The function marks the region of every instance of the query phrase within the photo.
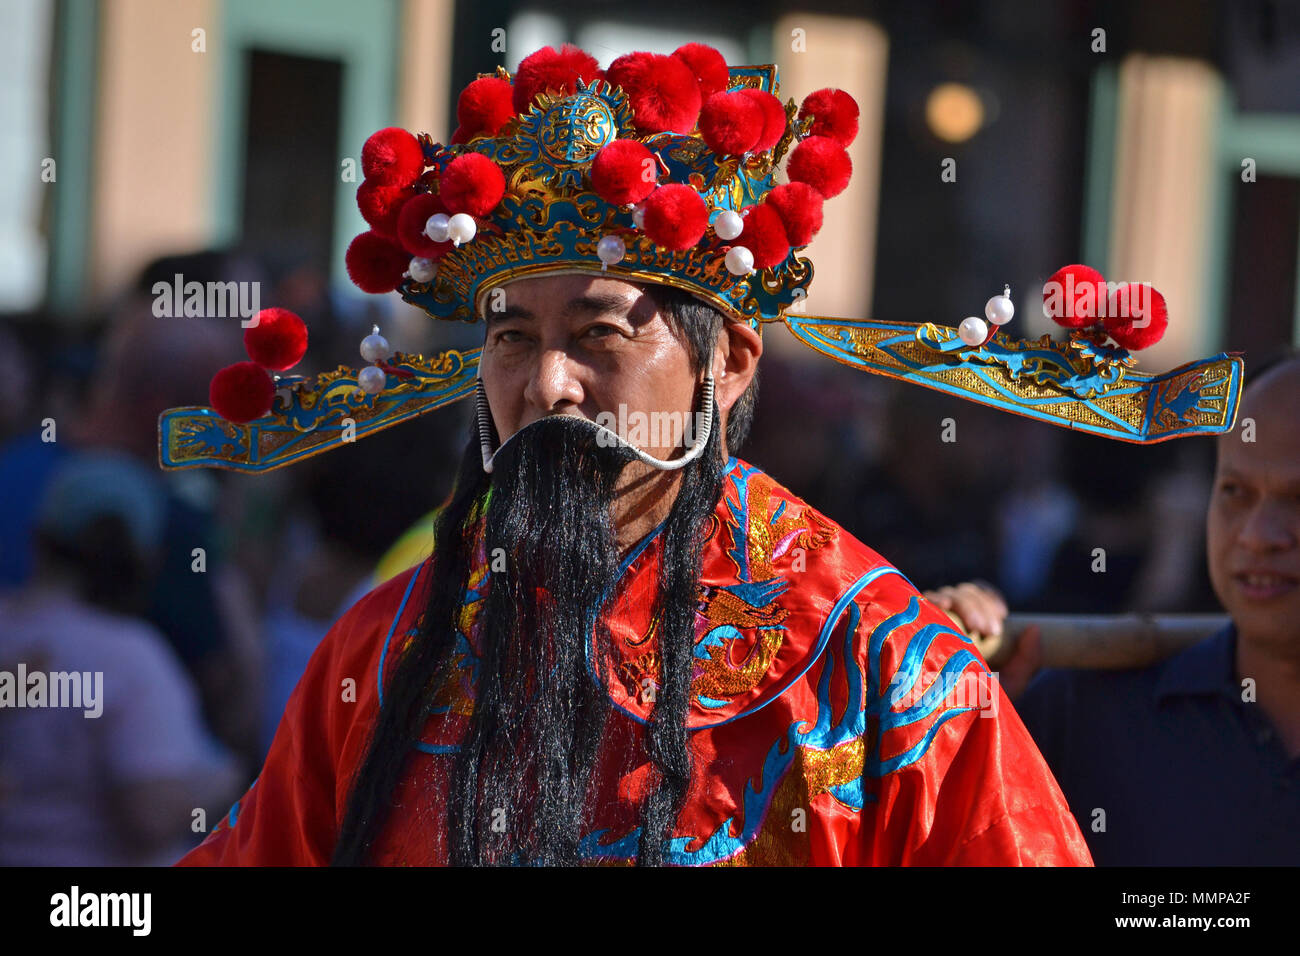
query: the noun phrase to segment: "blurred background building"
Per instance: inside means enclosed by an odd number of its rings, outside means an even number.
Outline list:
[[[1300,338],[1300,3],[1284,0],[710,2],[660,1],[651,6],[497,0],[0,0],[0,390],[0,589],[21,594],[41,568],[32,517],[67,448],[129,454],[156,467],[156,416],[164,407],[206,403],[211,372],[243,356],[234,319],[155,316],[153,284],[184,279],[258,282],[262,304],[290,307],[306,318],[313,338],[303,373],[357,364],[357,344],[375,320],[403,352],[480,345],[480,328],[437,325],[396,298],[364,296],[347,281],[342,253],[364,224],[355,206],[360,148],[371,131],[394,124],[445,140],[455,126],[455,95],[470,80],[546,44],[579,43],[603,63],[637,48],[666,52],[691,39],[716,45],[730,63],[777,63],[785,99],[829,85],[849,90],[863,110],[850,189],[826,208],[826,224],[809,252],[817,268],[808,313],[956,325],[1009,283],[1018,308],[1011,333],[1029,338],[1055,329],[1039,306],[1042,282],[1063,264],[1084,261],[1114,280],[1152,282],[1169,301],[1170,331],[1140,362],[1154,372],[1225,349],[1245,352],[1247,365]],[[837,520],[925,589],[979,576],[1000,586],[1014,609],[1080,612],[1214,610],[1200,537],[1214,445],[1196,438],[1143,448],[1079,435],[830,365],[768,326],[755,430],[739,453]],[[386,547],[444,497],[467,432],[467,409],[453,408],[288,471],[255,477],[189,472],[164,475],[167,520],[149,600],[138,610],[194,681],[211,735],[255,771],[301,663],[332,620],[367,586]],[[1105,573],[1093,570],[1095,548],[1109,555]],[[946,419],[955,421],[957,441],[940,440]]]
[[[477,72],[508,66],[539,45],[577,42],[603,61],[634,48],[669,49],[688,38],[713,43],[733,62],[777,62],[789,94],[833,83],[851,91],[863,106],[863,132],[855,146],[854,193],[838,204],[813,258],[821,266],[810,309],[911,320],[963,316],[1004,281],[1029,291],[1067,259],[1085,260],[1111,275],[1156,283],[1176,310],[1171,332],[1150,358],[1169,366],[1228,343],[1245,349],[1295,337],[1300,303],[1296,285],[1300,159],[1300,8],[1286,0],[1101,2],[713,3],[706,6],[668,0],[645,11],[599,3],[289,0],[5,0],[3,157],[9,170],[0,197],[0,306],[20,310],[48,304],[69,321],[129,286],[145,263],[166,252],[235,245],[320,268],[347,298],[341,254],[362,225],[347,169],[369,132],[387,123],[449,136],[456,92]],[[939,178],[943,159],[956,160],[956,182]]]

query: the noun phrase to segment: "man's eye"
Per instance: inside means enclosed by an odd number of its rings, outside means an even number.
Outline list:
[[[1220,486],[1220,492],[1230,497],[1236,496],[1241,490],[1239,485],[1234,482],[1223,482]]]
[[[510,329],[506,329],[497,333],[496,337],[496,341],[500,343],[511,343],[519,341],[523,334],[518,330]]]
[[[596,337],[605,337],[618,331],[615,327],[605,324],[601,324],[590,327],[585,334]]]

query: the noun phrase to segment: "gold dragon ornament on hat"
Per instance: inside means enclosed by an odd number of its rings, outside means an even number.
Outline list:
[[[526,56],[513,76],[502,68],[473,80],[458,97],[458,127],[446,145],[398,128],[380,129],[363,147],[358,206],[371,229],[353,239],[345,258],[350,279],[369,294],[394,292],[438,320],[480,321],[492,291],[517,278],[552,273],[586,273],[682,288],[752,328],[780,320],[804,344],[842,363],[1054,424],[1129,442],[1145,443],[1233,428],[1244,368],[1239,353],[1224,353],[1157,375],[1137,371],[1131,352],[1155,344],[1168,322],[1165,302],[1148,284],[1108,285],[1096,271],[1076,264],[1058,271],[1044,289],[1045,310],[1069,331],[1067,341],[1012,339],[1002,328],[1015,312],[1007,290],[957,327],[803,315],[790,308],[807,296],[814,269],[799,253],[822,228],[822,203],[845,190],[853,169],[846,148],[857,135],[858,106],[844,90],[824,89],[781,104],[775,65],[728,67],[720,53],[704,44],[686,44],[670,55],[640,52],[618,57],[603,71],[591,55],[569,44]],[[244,334],[250,358],[213,376],[209,407],[170,408],[159,417],[160,463],[165,470],[205,466],[257,472],[275,469],[464,398],[475,391],[480,350],[449,350],[431,357],[393,352],[377,329],[360,344],[367,366],[306,377],[282,375],[305,354],[307,334],[301,319],[284,309],[268,309]]]

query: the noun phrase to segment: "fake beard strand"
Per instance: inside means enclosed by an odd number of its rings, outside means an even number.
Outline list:
[[[606,689],[588,676],[586,642],[616,584],[618,561],[611,511],[616,479],[631,457],[624,447],[600,447],[589,423],[571,416],[549,416],[520,431],[501,450],[486,515],[485,543],[490,563],[504,557],[504,570],[492,571],[483,609],[480,645],[484,650],[474,714],[457,763],[452,795],[453,815],[460,817],[453,855],[475,864],[534,862],[550,865],[576,862],[576,837],[596,752],[610,708]],[[598,655],[608,651],[609,631],[602,624],[595,638]]]
[[[519,864],[570,865],[579,862],[577,841],[595,810],[588,798],[596,757],[612,711],[605,678],[612,641],[604,615],[617,582],[619,562],[611,513],[615,482],[633,455],[626,447],[599,444],[593,424],[571,416],[551,416],[522,429],[503,448],[493,475],[485,529],[488,558],[504,554],[506,571],[492,571],[482,616],[480,676],[474,714],[454,767],[449,796],[451,862],[461,865]],[[653,831],[672,825],[690,776],[684,725],[690,682],[690,649],[694,636],[695,596],[703,534],[721,491],[720,436],[715,428],[701,461],[687,469],[662,535],[664,551],[658,599],[664,687],[647,743],[666,771],[644,807]],[[659,863],[660,841],[642,839],[640,856]]]

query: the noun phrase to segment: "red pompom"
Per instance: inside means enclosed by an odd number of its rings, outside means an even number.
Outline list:
[[[699,130],[706,144],[716,153],[726,155],[739,155],[753,150],[764,131],[764,111],[756,102],[739,91],[713,94],[705,103],[699,116]]]
[[[470,138],[470,136],[463,127],[459,126],[454,130],[448,142],[450,145],[465,144]]]
[[[768,92],[751,88],[736,91],[748,98],[759,106],[763,113],[763,130],[752,150],[759,152],[767,151],[775,146],[785,134],[787,126],[787,118],[784,107],[776,97]]]
[[[708,209],[704,200],[696,190],[686,184],[666,184],[658,188],[646,199],[644,207],[644,231],[658,247],[670,250],[684,250],[695,246],[703,236],[708,226]]]
[[[211,379],[209,391],[209,405],[228,421],[235,423],[246,423],[263,417],[270,412],[274,398],[275,389],[269,374],[254,361],[235,363],[220,370]]]
[[[387,186],[367,179],[357,189],[357,205],[363,217],[373,230],[385,236],[395,238],[398,218],[402,207],[414,193],[410,186]]]
[[[1168,313],[1164,297],[1147,283],[1127,283],[1117,289],[1108,302],[1107,314],[1102,320],[1107,331],[1121,346],[1131,351],[1148,348],[1160,340],[1168,326]]]
[[[828,136],[847,148],[854,140],[858,131],[859,107],[853,97],[842,90],[827,88],[810,93],[803,101],[799,114],[799,119],[814,117],[809,131],[810,135]]]
[[[395,290],[402,282],[411,258],[401,246],[379,234],[372,231],[357,235],[349,246],[345,255],[345,265],[350,278],[360,288],[367,293],[380,294]]]
[[[425,227],[429,218],[435,214],[448,212],[445,206],[437,196],[426,194],[420,194],[408,201],[402,208],[397,225],[397,239],[405,250],[412,256],[436,259],[446,254],[453,246],[452,241],[436,242],[428,237],[425,232]]]
[[[444,170],[440,179],[439,196],[451,214],[464,212],[476,217],[486,217],[501,200],[505,190],[505,176],[499,166],[485,154],[470,152],[457,157],[450,162]]]
[[[791,246],[803,246],[808,244],[823,225],[823,198],[817,190],[805,183],[795,182],[777,186],[770,191],[764,202],[775,210],[780,218]]]
[[[590,174],[594,190],[607,202],[616,205],[636,204],[656,189],[659,168],[652,152],[637,140],[620,140],[611,141],[597,153],[591,167]]]
[[[390,127],[378,131],[368,138],[362,149],[361,158],[363,172],[366,179],[385,186],[408,186],[423,172],[425,166],[423,150],[417,138],[405,129]]]
[[[523,59],[514,75],[512,99],[515,113],[524,113],[538,94],[547,90],[568,93],[575,92],[578,80],[590,83],[598,77],[599,67],[596,58],[574,45],[566,43],[558,51],[552,47],[543,47]]]
[[[780,217],[774,208],[761,204],[746,208],[743,213],[744,225],[740,238],[735,243],[744,246],[753,254],[755,268],[766,268],[778,265],[789,255],[791,245]]]
[[[501,128],[516,114],[512,101],[513,91],[509,81],[497,76],[475,79],[460,93],[457,106],[459,129],[465,131],[466,139],[479,135],[495,136]]]
[[[1073,264],[1060,268],[1048,279],[1043,288],[1045,314],[1062,326],[1068,328],[1082,328],[1093,324],[1098,320],[1107,296],[1106,284],[1101,272],[1083,264]]]
[[[847,152],[833,139],[823,136],[809,136],[796,146],[787,165],[787,176],[793,182],[803,182],[813,187],[825,198],[830,198],[841,193],[848,184],[852,171],[852,164]]]
[[[246,351],[252,361],[266,369],[277,371],[285,371],[297,364],[306,352],[308,340],[307,326],[297,314],[282,308],[269,308],[258,312],[256,323],[245,330],[244,341]]]
[[[645,133],[665,132],[690,133],[695,126],[701,107],[699,83],[684,60],[671,56],[646,52],[636,52],[616,58],[606,71],[605,79],[611,84],[621,87],[627,95],[636,128]]]
[[[705,44],[692,42],[683,45],[676,49],[672,55],[684,61],[697,80],[702,100],[706,100],[711,96],[726,89],[730,81],[729,69],[722,54],[714,48]]]

